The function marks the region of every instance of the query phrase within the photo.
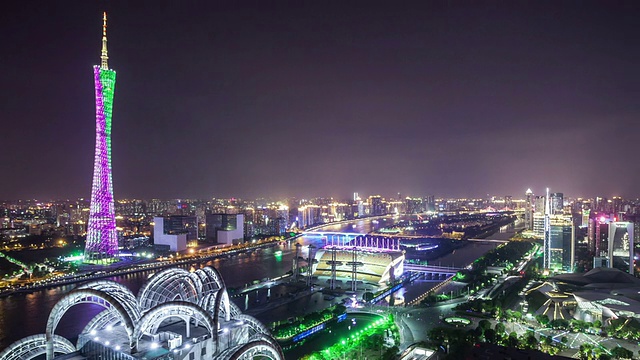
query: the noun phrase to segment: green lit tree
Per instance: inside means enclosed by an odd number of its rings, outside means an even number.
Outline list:
[[[615,359],[632,359],[633,357],[633,352],[623,347],[618,346],[612,349],[611,350],[611,356]]]

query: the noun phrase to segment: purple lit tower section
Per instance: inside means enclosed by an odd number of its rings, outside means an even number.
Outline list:
[[[112,178],[111,149],[112,110],[116,76],[116,72],[108,68],[106,28],[106,13],[103,13],[103,30],[101,60],[101,66],[94,66],[94,75],[96,102],[96,138],[93,183],[92,188],[89,220],[85,251],[85,262],[96,263],[109,263],[118,260],[118,245],[116,229]]]

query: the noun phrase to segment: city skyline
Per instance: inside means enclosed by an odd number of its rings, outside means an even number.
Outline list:
[[[637,32],[635,21],[640,10],[637,3],[622,2],[604,7],[595,2],[581,3],[580,7],[549,2],[526,5],[489,6],[434,3],[395,8],[381,5],[280,3],[272,7],[265,4],[206,4],[179,6],[166,2],[115,4],[68,2],[63,5],[44,3],[14,4],[2,26],[7,54],[0,62],[8,71],[1,75],[5,103],[0,106],[3,129],[0,145],[0,199],[90,197],[93,112],[86,75],[96,55],[97,15],[106,9],[114,21],[110,34],[118,60],[119,89],[113,150],[116,198],[173,198],[323,196],[346,197],[351,193],[484,197],[487,193],[523,197],[527,186],[540,194],[545,187],[586,197],[607,196],[638,197],[639,172],[635,166],[633,135],[640,130],[632,87],[639,74],[632,60],[640,50],[626,38]]]

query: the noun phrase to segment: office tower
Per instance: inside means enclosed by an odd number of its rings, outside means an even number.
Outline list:
[[[538,213],[539,214],[544,215],[545,211],[545,206],[546,200],[545,196],[536,196],[534,200],[534,213]]]
[[[322,208],[317,205],[306,205],[298,208],[298,228],[305,228],[312,225],[322,223]]]
[[[525,229],[530,231],[533,230],[533,203],[532,205],[533,197],[533,192],[529,189],[528,188],[525,194]]]
[[[614,267],[634,275],[634,224],[630,222],[609,222],[608,251],[609,267],[613,268]]]
[[[551,249],[550,238],[550,219],[551,207],[549,194],[549,190],[547,187],[546,192],[546,196],[544,218],[544,229],[543,252],[543,269],[547,270],[550,268],[551,252],[550,254]]]
[[[385,214],[385,208],[383,203],[382,198],[379,194],[375,196],[370,196],[369,198],[372,211],[372,215],[381,215]]]
[[[618,213],[622,211],[623,211],[623,203],[622,198],[618,196],[614,196],[612,199],[611,208],[612,206],[612,212],[618,216]]]
[[[166,218],[162,217],[154,217],[154,243],[156,250],[175,251],[184,251],[187,247],[187,242],[188,232],[185,230],[170,230],[173,224],[169,217]],[[162,247],[166,247],[166,249],[162,249]]]
[[[425,206],[425,210],[428,211],[432,212],[436,211],[435,195],[429,195],[424,198]]]
[[[563,193],[553,193],[549,196],[551,196],[551,214],[562,214],[563,212],[564,202]]]
[[[582,212],[582,216],[581,227],[588,227],[591,210],[589,209],[583,209]]]
[[[407,197],[405,200],[405,212],[409,214],[415,214],[423,212],[423,206],[422,199],[420,198],[413,198]]]
[[[162,229],[165,234],[174,234],[183,233],[187,234],[187,241],[189,242],[198,241],[198,222],[196,216],[176,215],[165,216],[163,222],[163,229]]]
[[[508,210],[513,210],[513,198],[511,195],[507,195],[506,197],[505,195],[505,209]]]
[[[561,271],[568,272],[572,271],[575,263],[575,231],[571,216],[557,215],[551,215],[549,221],[550,221],[549,240],[550,268],[556,272]]]
[[[223,244],[241,243],[244,239],[244,214],[227,214],[220,213],[216,214],[206,214],[206,238],[208,242]]]
[[[90,262],[108,263],[118,258],[118,243],[116,231],[115,212],[113,194],[111,154],[111,141],[112,111],[116,74],[114,70],[109,69],[108,64],[106,28],[106,13],[103,13],[103,29],[101,59],[101,66],[93,66],[94,72],[94,78],[96,102],[96,135],[94,169],[87,237],[85,249],[85,261]]]
[[[357,217],[361,217],[365,215],[364,209],[364,205],[362,199],[358,196],[357,192],[355,195],[357,196],[354,200],[357,206]]]
[[[285,205],[280,205],[276,212],[276,218],[277,218],[281,219],[280,224],[280,234],[283,234],[288,229],[290,224],[289,217],[289,207]]]
[[[609,227],[610,220],[608,216],[591,212],[592,216],[589,220],[588,236],[589,242],[589,249],[593,251],[596,256],[604,256],[608,249]]]

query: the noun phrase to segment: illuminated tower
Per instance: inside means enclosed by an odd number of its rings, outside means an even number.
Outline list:
[[[103,29],[101,59],[101,66],[93,66],[96,101],[96,135],[94,169],[89,220],[85,251],[85,262],[108,263],[117,259],[118,253],[118,246],[116,230],[113,191],[111,157],[111,143],[112,111],[116,72],[108,68],[107,42],[106,31],[106,11],[103,15]]]
[[[550,239],[551,235],[550,228],[551,201],[549,194],[549,188],[547,188],[546,191],[545,205],[544,220],[544,232],[543,255],[543,269],[547,270],[550,269],[551,249]]]

